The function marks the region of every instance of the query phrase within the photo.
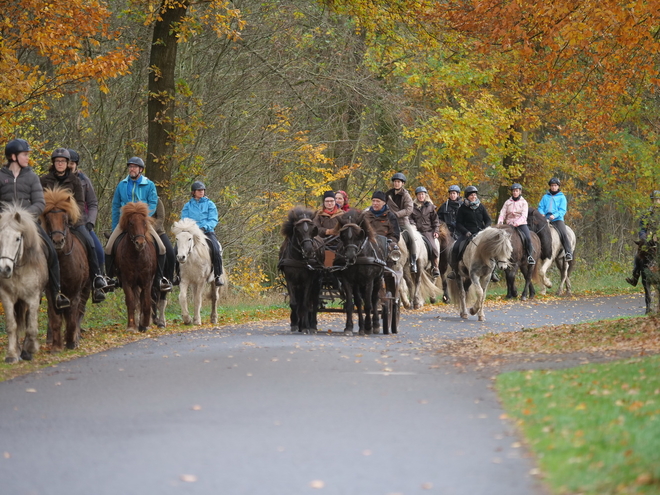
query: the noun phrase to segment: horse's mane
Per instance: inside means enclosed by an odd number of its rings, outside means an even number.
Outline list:
[[[370,242],[375,242],[375,237],[376,235],[372,225],[368,220],[363,212],[359,210],[350,210],[344,214],[337,217],[337,226],[326,233],[336,236],[343,227],[349,224],[357,224],[365,233]]]
[[[68,190],[57,185],[53,188],[48,188],[44,190],[45,208],[43,214],[44,216],[53,210],[63,210],[69,218],[69,220],[72,224],[76,224],[80,219],[81,213],[76,201],[74,199],[73,194]]]
[[[192,235],[194,242],[195,249],[201,251],[206,249],[206,237],[204,233],[194,220],[189,218],[185,218],[178,221],[173,224],[171,229],[173,234],[176,236],[183,232],[187,232]]]
[[[439,235],[438,240],[441,246],[442,246],[448,242],[451,237],[451,234],[447,226],[444,222],[440,222],[439,225]]]
[[[305,207],[301,206],[297,206],[289,211],[287,219],[283,224],[281,230],[282,235],[288,238],[292,237],[294,233],[294,227],[297,222],[302,219],[306,218],[312,220],[316,213],[315,211]]]
[[[497,229],[489,227],[480,232],[475,239],[477,245],[473,257],[478,256],[487,265],[492,258],[499,260],[510,259],[512,252],[512,246],[510,240],[510,234],[502,229]]]
[[[144,216],[149,225],[153,226],[155,220],[149,216],[148,204],[141,202],[129,202],[121,208],[121,214],[119,222],[119,226],[123,231],[127,231],[130,218],[134,215]],[[151,236],[147,235],[148,239]]]
[[[20,205],[13,203],[5,203],[6,207],[0,216],[0,233],[6,228],[10,227],[21,233],[23,237],[24,246],[23,255],[23,260],[25,264],[37,264],[40,258],[44,256],[42,245],[44,242],[40,235],[35,221],[35,217]]]
[[[541,258],[547,259],[552,257],[552,235],[548,221],[537,209],[529,207],[528,212],[528,224],[534,232],[538,235],[541,242]]]

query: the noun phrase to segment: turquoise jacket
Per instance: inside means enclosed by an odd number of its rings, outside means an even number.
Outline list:
[[[546,192],[539,203],[538,211],[549,219],[549,215],[554,215],[555,218],[551,221],[563,221],[565,215],[567,211],[567,202],[566,198],[562,192],[558,191],[554,196],[550,192]]]
[[[156,210],[158,203],[158,197],[155,185],[152,181],[141,174],[136,181],[131,181],[129,175],[119,183],[115,190],[112,205],[112,229],[115,229],[119,221],[121,208],[129,202],[143,202],[147,204],[149,209],[149,216],[153,216]]]
[[[195,221],[200,228],[201,229],[206,232],[213,232],[218,222],[218,214],[217,209],[213,201],[204,196],[198,200],[191,198],[188,203],[185,204],[182,210],[181,217],[182,219],[189,218]]]

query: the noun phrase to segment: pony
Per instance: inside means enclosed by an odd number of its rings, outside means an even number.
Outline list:
[[[660,309],[660,275],[658,270],[657,247],[657,239],[655,235],[646,240],[640,239],[634,242],[639,246],[635,257],[639,260],[639,264],[642,268],[641,273],[641,280],[644,288],[645,298],[646,314],[653,313],[657,313]]]
[[[379,293],[383,284],[383,277],[387,254],[387,248],[382,249],[377,245],[375,233],[370,223],[365,217],[363,212],[355,210],[339,217],[336,226],[327,233],[331,235],[337,235],[340,241],[334,263],[336,268],[340,268],[338,274],[343,286],[345,297],[346,324],[344,332],[351,335],[353,331],[353,313],[354,305],[358,315],[358,335],[378,333],[380,328],[379,309]]]
[[[216,324],[218,319],[217,308],[221,289],[227,288],[227,277],[224,270],[222,275],[225,285],[219,288],[215,285],[212,259],[206,236],[194,220],[187,218],[175,222],[171,229],[176,238],[177,250],[177,260],[180,265],[181,277],[179,299],[184,324],[201,325],[201,319],[200,312],[202,304],[204,288],[210,286],[209,294],[211,302],[211,313],[210,320],[211,324]],[[188,299],[187,294],[189,286],[192,292],[194,314],[191,319],[188,309]]]
[[[11,203],[6,205],[0,216],[0,300],[4,309],[8,339],[8,345],[5,363],[15,363],[22,359],[30,361],[39,348],[38,337],[38,317],[41,293],[45,289],[48,279],[48,273],[44,242],[40,235],[33,215],[19,205]],[[19,340],[23,332],[25,336],[22,346]]]
[[[457,280],[451,280],[448,284],[451,299],[455,306],[459,306],[461,318],[468,318],[467,309],[466,292],[469,291],[469,300],[475,300],[474,304],[469,311],[471,315],[478,315],[478,321],[485,321],[483,308],[487,290],[493,271],[497,268],[504,269],[508,268],[513,249],[511,242],[511,235],[505,230],[488,227],[471,238],[464,252],[462,260],[459,262]]]
[[[508,232],[510,236],[513,249],[509,267],[505,269],[507,288],[507,299],[517,298],[518,295],[515,281],[518,270],[522,272],[525,282],[524,288],[520,299],[524,301],[529,297],[531,299],[535,297],[535,291],[533,281],[538,283],[539,279],[538,274],[538,264],[529,265],[527,261],[528,254],[521,233],[518,232],[516,228],[510,225],[498,225],[494,227]],[[530,235],[532,246],[532,256],[537,260],[541,252],[541,243],[536,233],[530,230]]]
[[[450,302],[446,276],[449,265],[449,256],[455,241],[448,228],[444,222],[440,222],[439,233],[438,237],[436,240],[439,245],[439,261],[438,265],[441,275],[435,279],[435,284],[437,288],[442,290],[442,300],[445,304]],[[431,303],[435,303],[435,297],[431,297]]]
[[[151,293],[157,266],[157,252],[150,231],[149,227],[154,221],[148,214],[148,205],[142,202],[132,202],[122,206],[119,226],[125,233],[116,243],[115,261],[118,278],[125,294],[125,301],[127,308],[127,331],[136,331],[136,311],[139,311],[137,330],[145,333],[150,324],[151,314]]]
[[[52,189],[48,188],[44,190],[45,208],[41,218],[44,229],[51,239],[57,253],[60,267],[62,293],[70,299],[71,305],[60,314],[56,311],[52,293],[47,290],[48,310],[48,319],[47,342],[52,342],[52,351],[61,351],[63,347],[61,328],[64,320],[65,326],[65,344],[68,349],[75,349],[78,345],[81,333],[81,323],[85,312],[84,308],[91,292],[91,281],[86,249],[82,241],[69,229],[69,225],[74,225],[79,221],[81,213],[75,200],[70,191],[57,186]]]
[[[409,262],[409,248],[404,238],[404,233],[402,232],[398,245],[401,252],[401,258],[397,264],[403,269],[403,279],[400,290],[401,300],[406,309],[418,309],[422,307],[427,298],[434,298],[439,295],[440,291],[434,283],[431,275],[432,265],[429,253],[422,235],[414,228],[413,239],[410,241],[415,243],[417,253],[416,268],[416,272],[413,273]]]
[[[321,288],[321,270],[325,254],[321,242],[315,238],[319,229],[313,224],[314,210],[299,206],[289,211],[286,221],[282,224],[281,233],[285,238],[279,250],[278,268],[283,274],[288,293],[291,312],[290,317],[291,331],[296,331],[304,333],[315,333],[317,329],[317,313],[319,302],[319,295]]]
[[[541,242],[541,257],[539,271],[539,276],[543,282],[540,293],[546,295],[546,288],[552,288],[552,281],[547,277],[547,272],[554,262],[560,273],[560,283],[557,295],[563,295],[565,286],[567,295],[571,294],[571,285],[570,276],[574,268],[576,239],[574,232],[570,227],[566,226],[567,233],[573,254],[573,261],[565,261],[565,254],[559,233],[545,217],[534,208],[530,208],[528,212],[528,225],[530,229],[538,235]]]

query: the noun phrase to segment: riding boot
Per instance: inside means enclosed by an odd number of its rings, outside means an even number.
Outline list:
[[[440,259],[436,258],[433,260],[433,264],[432,273],[433,277],[436,278],[439,276],[440,276],[439,266],[439,260]]]
[[[626,277],[625,281],[634,287],[637,286],[640,275],[643,268],[639,261],[638,257],[635,257],[634,262],[634,269],[633,267],[632,277]]]
[[[165,254],[158,254],[157,260],[156,281],[157,281],[160,292],[170,292],[172,289],[172,285],[168,279],[164,277],[164,268],[165,264],[166,256]]]
[[[412,273],[417,273],[418,270],[417,265],[417,257],[415,256],[411,256],[410,267]]]
[[[114,261],[114,254],[107,254],[106,252],[105,258],[105,262],[106,274],[108,278],[108,285],[114,289],[122,286],[121,285],[119,279],[116,277]]]
[[[173,277],[172,284],[173,286],[177,286],[180,285],[181,280],[180,275],[180,265],[178,261],[175,261],[175,268],[174,272],[175,272]]]
[[[54,303],[56,313],[61,314],[63,310],[71,306],[70,299],[61,292],[60,271],[58,256],[51,239],[45,232],[38,222],[37,225],[40,235],[44,241],[47,248],[47,264],[49,277],[48,282],[49,287]]]
[[[214,280],[215,286],[219,287],[224,285],[224,282],[222,278],[223,271],[222,268],[222,258],[221,254],[218,254],[217,257],[218,261],[217,262],[217,267],[215,262],[214,264],[214,272],[215,276]]]

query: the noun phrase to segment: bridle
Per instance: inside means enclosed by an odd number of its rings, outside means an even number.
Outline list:
[[[68,229],[63,230],[65,231],[57,230],[53,230],[48,233],[49,236],[52,242],[53,239],[53,234],[61,234],[64,240],[64,245],[66,246],[67,237]],[[53,213],[67,213],[61,209],[53,209],[49,211],[44,215],[47,216]],[[64,253],[64,256],[68,256],[72,253],[73,249],[73,243],[71,243],[71,248],[68,253]],[[65,224],[66,226],[66,221]]]
[[[0,260],[6,259],[10,261],[15,267],[19,267],[23,265],[18,264],[16,260],[19,256],[23,242],[23,236],[21,233],[19,240],[18,246],[15,253],[13,259],[12,257],[4,256],[0,256]]]
[[[303,259],[307,259],[306,248],[308,242],[310,246],[309,250],[313,249],[314,244],[312,238],[308,237],[301,239],[298,235],[294,235],[296,243],[292,244],[293,249],[301,255]],[[305,233],[307,233],[310,224],[314,223],[311,219],[307,218],[302,218],[295,223],[293,227],[298,227],[299,225],[304,224],[302,228]]]
[[[356,236],[355,241],[353,241],[353,233],[352,229],[358,229],[362,230],[360,226],[354,223],[347,223],[340,229],[340,233],[348,230],[347,237],[349,241],[348,243],[344,243],[344,239],[342,236],[342,253],[346,253],[349,248],[353,248],[355,251],[355,259],[357,259],[364,249],[369,239],[365,236],[364,240],[359,246],[358,244],[359,240]],[[355,260],[347,260],[347,265],[355,264]]]

